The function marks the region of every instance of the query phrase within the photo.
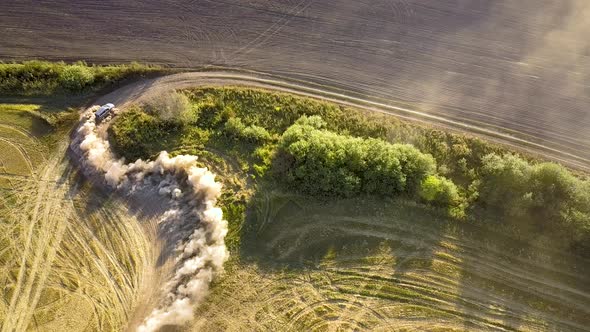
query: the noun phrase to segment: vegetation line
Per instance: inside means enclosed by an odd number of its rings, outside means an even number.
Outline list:
[[[73,64],[67,64],[63,62],[53,62],[32,60],[19,63],[0,63],[0,95],[27,96],[32,96],[62,94],[81,94],[94,91],[128,78],[144,76],[150,74],[165,73],[164,69],[160,67],[144,65],[135,62],[127,65],[115,65],[103,66],[89,65],[84,62],[77,62]]]
[[[257,89],[227,87],[223,88],[201,88],[157,96],[120,116],[110,129],[113,146],[122,155],[131,160],[153,156],[161,150],[201,155],[205,151],[220,151],[235,159],[254,184],[272,182],[289,190],[326,199],[361,195],[402,196],[442,210],[454,218],[473,222],[483,220],[505,225],[519,235],[533,236],[550,232],[560,244],[587,255],[590,232],[590,182],[573,174],[558,164],[533,160],[471,136],[447,132],[386,116],[292,95]]]
[[[103,96],[123,81],[168,72],[160,68],[140,65],[101,66],[33,61],[0,65],[0,141],[11,151],[13,142],[19,150],[0,158],[1,216],[1,276],[6,290],[0,316],[7,328],[50,330],[117,330],[140,323],[145,299],[153,298],[157,287],[157,253],[142,226],[143,216],[130,215],[125,201],[104,195],[61,168],[68,164],[60,159],[73,123],[79,120],[78,107],[99,94],[104,102],[123,100],[137,104],[117,115],[109,131],[110,145],[129,160],[152,158],[165,149],[172,154],[198,154],[197,166],[207,166],[222,178],[224,186],[219,203],[230,226],[225,242],[234,257],[224,265],[227,273],[213,284],[209,296],[195,314],[200,318],[193,329],[282,330],[405,328],[452,330],[503,328],[507,330],[583,330],[588,324],[587,263],[590,258],[590,185],[586,176],[465,134],[435,129],[427,125],[430,121],[439,128],[466,129],[487,136],[476,129],[450,123],[393,107],[384,100],[365,101],[360,95],[311,83],[244,71],[195,72],[142,80]],[[583,160],[553,151],[573,164],[586,164]],[[55,223],[64,228],[63,233],[46,235]],[[250,87],[207,87],[202,84],[220,85],[231,83]],[[50,265],[38,263],[39,257],[49,255]],[[524,141],[535,137],[514,133]],[[520,146],[511,135],[506,140]],[[58,185],[51,193],[44,189]]]

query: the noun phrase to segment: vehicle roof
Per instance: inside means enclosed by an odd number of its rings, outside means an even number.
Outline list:
[[[107,103],[99,108],[95,113],[95,115],[100,116],[101,116],[104,114],[105,114],[113,108],[114,108],[114,104],[110,103]]]

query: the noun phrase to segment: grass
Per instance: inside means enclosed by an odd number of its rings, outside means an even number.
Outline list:
[[[3,153],[3,156],[1,161],[4,172],[7,173],[17,175],[30,175],[32,170],[28,162],[27,155],[22,153],[17,147],[8,142],[0,141],[0,147]]]
[[[235,87],[203,88],[184,91],[193,104],[181,122],[172,120],[160,121],[156,115],[143,113],[139,110],[125,114],[112,126],[111,135],[114,148],[121,155],[130,160],[154,156],[163,148],[176,153],[200,154],[205,149],[222,151],[236,160],[249,175],[259,176],[267,170],[269,160],[259,148],[272,150],[280,135],[300,117],[317,115],[327,122],[327,129],[339,134],[367,138],[377,138],[392,143],[411,143],[424,152],[433,155],[437,161],[439,173],[450,178],[465,189],[471,183],[474,171],[481,166],[481,157],[489,153],[506,151],[500,147],[471,136],[441,131],[425,126],[409,123],[390,116],[339,106],[332,103],[294,96],[289,94]],[[262,144],[234,137],[230,133],[224,133],[224,125],[228,119],[235,119],[245,126],[247,133],[256,129],[267,131],[271,137]]]
[[[139,295],[139,289],[146,267],[153,261],[147,238],[140,223],[130,215],[123,203],[101,194],[100,190],[87,185],[82,186],[81,177],[74,170],[65,156],[70,132],[79,117],[77,109],[96,93],[112,88],[121,81],[160,72],[157,68],[136,65],[112,66],[88,66],[82,63],[72,65],[36,61],[23,63],[0,64],[0,280],[2,291],[0,306],[0,327],[7,330],[48,331],[120,331],[127,322]],[[75,76],[68,78],[61,74],[73,68],[90,73],[91,79],[80,85]]]
[[[276,329],[286,331],[341,329],[382,330],[397,328],[456,330],[543,330],[548,327],[577,330],[571,326],[582,326],[587,320],[583,307],[572,298],[555,301],[552,291],[545,288],[549,282],[578,289],[588,280],[568,263],[552,266],[562,259],[558,255],[543,248],[511,245],[509,253],[485,245],[475,234],[492,238],[496,245],[510,244],[515,240],[503,234],[489,233],[484,229],[467,224],[457,227],[456,223],[434,210],[423,208],[410,201],[369,198],[343,199],[319,202],[315,199],[264,187],[252,201],[248,223],[253,224],[251,237],[244,237],[241,250],[234,255],[223,278],[215,284],[206,304],[197,310],[198,324],[190,330],[239,330],[245,328],[256,330]],[[522,259],[528,263],[525,268],[511,259]],[[570,273],[576,273],[577,281],[568,280]]]
[[[48,133],[51,129],[50,125],[44,120],[43,116],[39,113],[40,105],[32,104],[0,104],[0,120],[2,124],[7,125],[16,126],[22,129],[30,132],[35,136],[41,136]],[[39,133],[34,131],[39,130]]]
[[[234,203],[245,204],[245,198],[232,198],[231,192],[242,192],[246,186],[263,180],[271,166],[272,156],[280,135],[301,116],[319,115],[328,123],[328,129],[338,133],[370,138],[378,138],[394,143],[415,143],[423,150],[430,153],[443,146],[450,151],[463,151],[456,146],[462,145],[481,154],[499,150],[497,146],[488,144],[476,138],[443,132],[407,123],[390,116],[341,107],[334,104],[306,98],[297,97],[290,94],[234,87],[219,88],[200,88],[182,92],[192,101],[190,108],[182,120],[160,120],[156,114],[143,113],[140,107],[127,112],[118,118],[109,130],[112,145],[115,151],[129,160],[154,157],[163,149],[175,154],[193,154],[202,156],[214,168],[231,171],[232,184],[224,197]],[[238,119],[248,128],[261,128],[269,133],[270,138],[261,144],[227,134],[224,130],[224,122],[231,118]],[[454,170],[454,159],[459,157],[438,153],[439,171],[457,173],[456,178],[461,181],[468,176],[469,170]],[[230,228],[230,242],[237,243],[236,234],[242,227],[241,223],[229,223],[237,226]],[[477,163],[477,157],[473,156],[472,164]]]
[[[394,117],[340,106],[322,101],[258,89],[234,87],[188,89],[172,100],[188,99],[185,106],[175,112],[179,117],[162,117],[150,107],[145,107],[150,112],[144,112],[140,106],[121,115],[109,129],[112,146],[116,152],[130,160],[155,157],[162,149],[177,154],[205,155],[215,164],[215,159],[221,157],[232,165],[232,177],[242,176],[241,184],[256,185],[273,176],[286,181],[275,181],[277,185],[290,185],[292,190],[303,192],[322,179],[332,179],[324,182],[337,183],[349,171],[335,164],[335,168],[321,167],[322,175],[313,164],[324,165],[325,161],[316,157],[326,155],[317,144],[307,150],[319,152],[314,155],[308,151],[305,158],[296,159],[284,146],[282,134],[302,116],[320,116],[326,123],[326,133],[381,140],[390,143],[411,143],[423,153],[432,155],[436,161],[432,195],[424,195],[423,181],[417,191],[410,188],[402,194],[437,207],[460,220],[491,223],[526,240],[532,240],[553,234],[554,239],[546,244],[568,247],[581,255],[590,255],[586,239],[590,238],[590,193],[590,180],[582,176],[576,177],[566,169],[556,164],[538,162],[526,156],[514,155],[507,148],[489,143],[471,136],[447,132],[400,120]],[[325,197],[342,187],[347,188],[357,184],[357,174],[353,172],[356,177],[348,176],[341,186],[324,186]],[[315,168],[314,181],[293,181],[294,174],[301,174]],[[515,175],[519,170],[510,169],[520,164],[527,177]],[[362,163],[349,162],[357,171],[362,168]],[[336,138],[327,145],[334,146]],[[514,180],[519,177],[522,183]]]
[[[138,295],[139,284],[151,252],[143,229],[137,220],[129,216],[122,202],[113,201],[90,186],[80,187],[80,179],[66,160],[62,162],[72,126],[77,122],[78,113],[66,98],[19,97],[15,98],[3,98],[0,104],[0,203],[0,281],[2,288],[0,307],[0,321],[3,328],[21,330],[58,331],[119,330],[126,322]]]
[[[56,110],[53,105],[43,104],[24,104],[0,103],[0,143],[3,147],[0,161],[3,166],[3,185],[6,189],[7,181],[6,176],[15,175],[31,175],[51,154],[55,148],[59,137],[63,137],[77,118],[77,114],[71,110],[66,109]]]
[[[30,176],[36,168],[36,166],[41,164],[46,157],[45,151],[48,147],[42,143],[43,138],[53,131],[54,128],[45,120],[39,112],[41,105],[31,104],[0,104],[0,145],[2,153],[0,156],[0,163],[2,166],[2,178],[0,179],[2,188],[10,188],[11,176],[15,175],[22,176]]]
[[[479,153],[501,149],[470,137],[439,132],[386,117],[338,107],[332,104],[257,90],[230,88],[193,90],[187,93],[192,100],[191,113],[204,115],[193,123],[168,122],[163,127],[166,140],[155,141],[124,114],[110,131],[117,147],[117,137],[135,129],[136,138],[117,148],[127,157],[150,156],[164,148],[175,153],[198,153],[201,162],[220,174],[225,185],[220,203],[231,228],[226,239],[232,254],[224,275],[216,281],[206,303],[197,310],[195,324],[185,330],[254,330],[293,331],[418,329],[447,331],[474,330],[582,330],[590,323],[587,313],[588,264],[571,254],[534,243],[521,242],[506,233],[476,224],[455,222],[438,210],[405,198],[358,197],[347,199],[317,199],[288,190],[268,175],[269,155],[258,146],[219,133],[216,116],[240,117],[246,126],[256,125],[268,131],[271,138],[261,147],[272,148],[281,132],[301,115],[323,115],[335,132],[365,137],[377,137],[393,142],[413,142],[427,151],[449,150],[434,157],[457,182],[468,177],[469,167],[476,167],[477,160],[464,162],[467,168],[453,168],[454,160],[463,154],[464,146]],[[31,162],[37,170],[47,170],[39,182],[10,179],[8,190],[3,190],[0,213],[0,282],[3,286],[3,300],[0,304],[0,320],[25,329],[46,331],[121,330],[130,317],[144,273],[154,258],[139,220],[129,214],[122,202],[80,182],[75,173],[58,159],[65,153],[59,148],[77,115],[58,99],[12,97],[12,103],[0,104],[0,123],[12,128],[0,135],[20,142],[30,156],[39,147],[40,161]],[[155,120],[135,112],[126,113],[144,117],[145,127],[153,131]],[[13,296],[18,292],[32,296]]]

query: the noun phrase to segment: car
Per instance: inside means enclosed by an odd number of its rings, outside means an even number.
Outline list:
[[[115,105],[111,103],[107,103],[99,108],[95,113],[95,119],[98,121],[100,121],[107,117],[113,109],[114,109]]]

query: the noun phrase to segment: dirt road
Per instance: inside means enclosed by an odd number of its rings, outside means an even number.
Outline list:
[[[259,71],[290,79],[320,84],[343,93],[386,103],[403,102],[429,114],[505,132],[578,157],[578,161],[587,165],[590,157],[590,40],[586,35],[590,30],[590,2],[583,0],[502,0],[496,1],[474,0],[378,0],[368,1],[346,0],[252,0],[191,1],[187,0],[77,1],[40,1],[0,2],[0,59],[19,59],[39,58],[73,60],[82,59],[102,63],[138,60],[186,68],[198,68],[212,65]]]
[[[451,129],[468,132],[530,152],[558,161],[583,170],[590,170],[590,160],[586,159],[579,154],[571,153],[537,142],[529,137],[517,135],[498,128],[491,127],[484,124],[458,120],[417,110],[411,107],[399,107],[388,103],[369,100],[359,96],[348,95],[341,91],[324,86],[307,82],[295,81],[255,72],[221,71],[206,71],[176,74],[153,79],[145,79],[128,85],[98,99],[94,104],[103,104],[111,101],[121,108],[132,103],[148,99],[152,96],[171,90],[202,86],[211,86],[234,85],[253,86],[287,92],[314,98],[319,98],[344,105],[397,116],[408,120],[424,122]]]

